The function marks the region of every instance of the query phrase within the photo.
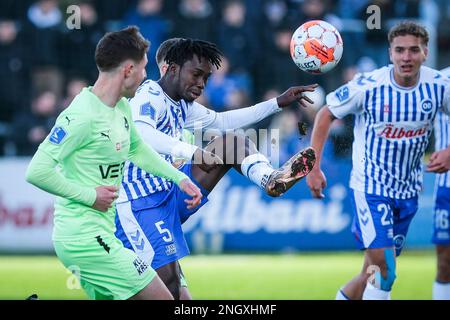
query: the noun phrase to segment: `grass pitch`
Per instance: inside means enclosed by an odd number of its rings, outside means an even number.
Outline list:
[[[231,255],[209,256],[190,256],[182,260],[181,264],[189,285],[190,291],[195,299],[217,300],[238,299],[300,300],[305,299],[334,299],[337,289],[359,272],[362,265],[362,253],[334,253],[307,253],[287,255]],[[82,289],[78,289],[70,272],[66,270],[55,256],[0,256],[0,299],[24,299],[33,293],[37,293],[40,299],[87,299]],[[436,257],[433,251],[404,251],[398,262],[396,283],[392,292],[392,299],[431,299],[431,289],[435,274]]]

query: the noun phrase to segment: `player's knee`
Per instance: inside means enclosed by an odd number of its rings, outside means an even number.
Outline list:
[[[172,274],[164,279],[163,280],[165,285],[172,295],[175,300],[179,300],[180,298],[180,284],[179,279],[176,275]]]
[[[167,278],[167,282],[166,284],[169,290],[172,294],[175,300],[179,300],[180,298],[180,292],[181,286],[180,277],[178,272],[174,272],[169,275],[171,276]]]
[[[393,285],[396,278],[396,272],[395,255],[394,250],[390,249],[384,250],[385,260],[384,269],[376,273],[376,280],[379,284],[381,289],[385,291],[391,291]]]

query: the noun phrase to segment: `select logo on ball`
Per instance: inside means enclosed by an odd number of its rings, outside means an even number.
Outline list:
[[[335,27],[325,21],[317,20],[313,20],[305,23],[296,29],[291,39],[290,48],[291,57],[297,66],[303,71],[314,74],[321,74],[332,70],[338,63],[342,57],[343,49],[343,42],[339,33]]]

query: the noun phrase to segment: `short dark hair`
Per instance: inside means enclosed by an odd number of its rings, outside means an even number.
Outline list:
[[[139,31],[139,28],[135,26],[131,26],[118,31],[106,33],[102,38],[97,45],[95,53],[95,61],[99,70],[102,71],[110,71],[119,66],[124,60],[131,59],[136,62],[141,61],[144,57],[150,46],[150,42],[143,37]]]
[[[388,39],[389,43],[392,43],[393,39],[399,36],[412,35],[418,37],[422,39],[423,44],[427,45],[429,40],[429,36],[427,30],[421,25],[417,23],[410,21],[402,21],[390,29],[388,35]]]
[[[157,49],[155,57],[157,65],[161,64],[164,60],[166,56],[168,51],[173,44],[182,39],[183,38],[171,38],[162,42],[158,49]]]
[[[193,39],[180,39],[170,46],[164,60],[168,64],[174,63],[182,66],[187,60],[192,60],[195,54],[199,59],[206,59],[213,65],[217,68],[221,67],[220,66],[223,55],[216,45],[210,42],[201,40]]]

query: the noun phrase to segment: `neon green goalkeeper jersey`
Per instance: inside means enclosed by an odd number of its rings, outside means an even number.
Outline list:
[[[57,195],[55,206],[53,241],[70,241],[105,235],[112,235],[115,231],[115,207],[110,208],[106,213],[92,208],[96,198],[95,187],[113,185],[119,187],[122,180],[122,171],[126,160],[129,159],[145,171],[168,178],[177,184],[187,176],[175,169],[152,149],[145,145],[137,133],[131,118],[130,106],[125,98],[121,99],[114,108],[107,106],[95,95],[91,92],[91,88],[84,88],[67,109],[60,114],[50,134],[40,146],[29,166],[27,173],[27,180],[44,190]],[[59,164],[59,173],[54,167]]]

